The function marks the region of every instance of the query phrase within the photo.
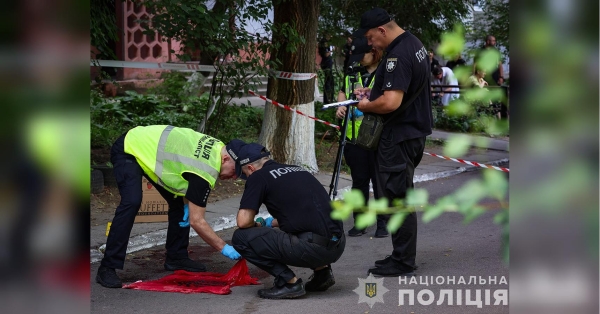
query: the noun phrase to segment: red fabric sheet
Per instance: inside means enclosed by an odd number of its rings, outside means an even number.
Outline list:
[[[157,280],[143,282],[139,281],[125,286],[122,288],[140,290],[184,293],[188,294],[193,293],[200,293],[227,294],[231,293],[230,287],[234,286],[253,285],[258,284],[258,279],[250,276],[245,259],[242,259],[235,264],[227,274],[222,274],[210,272],[189,272],[181,270],[177,270],[172,274]]]

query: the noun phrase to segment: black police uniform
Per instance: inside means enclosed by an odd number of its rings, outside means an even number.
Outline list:
[[[427,51],[419,39],[406,30],[389,44],[386,50],[386,55],[376,73],[374,86],[370,95],[370,101],[374,100],[383,95],[385,90],[402,90],[404,94],[403,99],[408,100],[417,92],[422,85],[426,84],[417,98],[399,115],[392,117],[393,112],[383,115],[384,119],[393,119],[384,128],[376,153],[377,181],[375,194],[376,198],[385,197],[389,199],[405,198],[407,190],[414,187],[413,183],[414,171],[421,159],[423,154],[426,136],[432,133],[432,116],[430,98],[430,64]],[[402,226],[392,236],[393,250],[392,259],[397,267],[404,271],[409,272],[414,270],[415,264],[417,236],[417,215],[413,213],[407,216]]]
[[[322,38],[319,42],[319,46],[318,51],[322,59],[321,60],[320,66],[323,71],[324,75],[324,79],[323,88],[324,89],[323,96],[323,103],[326,104],[334,102],[334,93],[335,85],[334,81],[333,72],[333,58],[331,55],[327,57],[327,53],[331,53],[329,43],[326,38]]]
[[[297,166],[281,164],[271,160],[265,163],[262,168],[253,173],[247,180],[239,209],[249,209],[258,212],[261,205],[265,204],[269,213],[278,221],[279,228],[257,227],[238,229],[234,232],[232,239],[233,247],[247,260],[275,277],[275,285],[280,287],[296,276],[287,265],[313,269],[336,262],[344,251],[345,245],[342,222],[330,218],[331,211],[330,200],[327,193],[319,181],[312,174]],[[335,235],[339,240],[331,240]]]

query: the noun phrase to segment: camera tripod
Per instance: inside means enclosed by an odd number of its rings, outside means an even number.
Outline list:
[[[339,176],[340,172],[344,149],[347,142],[346,137],[350,112],[356,110],[356,106],[350,104],[347,109],[343,120],[340,137],[338,149],[336,156],[335,167],[332,175],[332,179],[330,185],[329,195],[330,199],[335,200],[337,196],[337,188],[339,180]],[[356,79],[356,74],[352,75],[354,76],[349,76],[349,80],[351,85],[351,89],[350,98],[353,100],[357,99],[355,98],[354,91]],[[352,143],[355,143],[355,139],[354,137],[356,133],[355,126],[355,115],[353,114],[351,118],[352,124],[352,138],[350,139]]]

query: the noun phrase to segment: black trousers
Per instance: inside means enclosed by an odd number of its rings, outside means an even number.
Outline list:
[[[322,68],[324,75],[324,83],[323,87],[324,91],[323,96],[323,102],[324,104],[328,104],[336,101],[335,95],[334,94],[335,85],[333,73],[333,69],[330,67],[326,68]]]
[[[357,189],[361,191],[367,203],[369,199],[369,184],[372,180],[374,192],[377,190],[375,177],[376,175],[375,159],[376,155],[374,151],[365,150],[357,145],[350,144],[348,139],[348,143],[344,146],[344,158],[351,171],[352,185],[352,189]],[[377,215],[377,228],[385,228],[387,220],[387,215]],[[355,219],[359,213],[355,212],[353,214]]]
[[[100,265],[123,270],[127,247],[134,221],[142,202],[142,176],[146,176],[134,156],[124,153],[124,136],[121,136],[113,145],[111,151],[111,160],[121,199],[114,216],[107,240],[105,253]],[[167,202],[169,206],[168,217],[168,227],[166,243],[167,257],[174,259],[188,258],[188,253],[189,235],[190,227],[181,228],[178,223],[183,220],[183,197],[178,197],[154,183],[155,188]]]
[[[251,227],[253,228],[237,229],[234,233],[232,239],[233,246],[246,260],[267,272],[275,277],[275,285],[280,287],[296,276],[288,265],[313,269],[336,262],[343,253],[345,246],[345,238],[342,233],[338,246],[328,248],[319,244],[309,242],[308,239],[311,233],[304,233],[293,235],[280,230],[266,227]]]
[[[412,139],[397,143],[396,144],[390,131],[387,137],[382,136],[378,146],[376,159],[377,175],[377,189],[375,194],[376,198],[385,197],[390,201],[390,207],[392,199],[404,199],[408,189],[414,188],[413,178],[415,169],[422,159],[425,143],[425,137]],[[392,258],[404,271],[413,271],[415,266],[417,238],[417,220],[416,213],[413,212],[406,217],[402,225],[396,232],[392,234],[392,241],[393,247]]]

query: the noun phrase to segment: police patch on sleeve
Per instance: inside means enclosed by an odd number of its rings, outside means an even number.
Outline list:
[[[386,68],[387,72],[391,72],[396,68],[397,62],[397,58],[388,58],[386,62]]]

